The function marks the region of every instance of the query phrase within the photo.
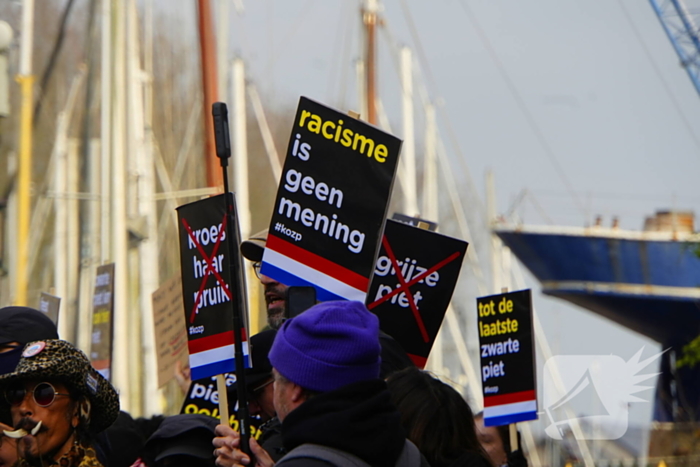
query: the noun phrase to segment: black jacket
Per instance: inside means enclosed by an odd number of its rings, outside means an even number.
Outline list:
[[[259,443],[264,450],[267,451],[271,458],[276,462],[280,460],[286,452],[283,447],[281,429],[281,423],[277,417],[274,417],[260,427],[262,434],[258,440]]]
[[[400,415],[392,404],[384,380],[371,380],[347,385],[337,390],[314,396],[289,413],[282,424],[283,443],[287,452],[307,442],[337,449],[357,456],[372,466],[393,466],[404,448],[405,442],[405,433],[400,424]],[[328,465],[321,461],[294,459],[283,464],[288,467],[303,466]]]

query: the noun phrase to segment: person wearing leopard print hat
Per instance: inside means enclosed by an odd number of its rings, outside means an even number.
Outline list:
[[[54,465],[62,467],[102,467],[94,448],[94,436],[106,429],[115,421],[119,412],[119,398],[114,387],[92,367],[86,355],[67,341],[56,339],[29,342],[24,348],[18,364],[14,372],[0,376],[0,410],[10,414],[15,431],[5,431],[5,435],[17,439],[19,459],[15,467],[44,467]]]

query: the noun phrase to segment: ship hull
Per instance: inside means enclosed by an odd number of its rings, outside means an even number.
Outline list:
[[[700,333],[700,259],[695,254],[691,236],[684,239],[665,238],[661,235],[646,235],[638,232],[626,234],[613,231],[597,235],[589,230],[557,232],[526,231],[519,229],[498,229],[496,233],[533,275],[542,283],[543,293],[563,299],[589,310],[661,343],[688,341]]]
[[[545,294],[557,297],[584,308],[659,342],[665,351],[662,357],[655,395],[654,420],[661,422],[687,422],[700,420],[700,366],[675,369],[673,361],[682,353],[684,345],[700,334],[700,260],[696,253],[697,239],[692,234],[678,235],[668,232],[627,232],[614,229],[527,228],[497,229],[495,233],[541,283]]]

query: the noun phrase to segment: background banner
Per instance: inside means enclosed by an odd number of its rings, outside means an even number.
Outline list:
[[[52,321],[56,325],[58,325],[58,319],[59,315],[61,298],[41,291],[39,303],[39,310],[47,315]]]
[[[158,372],[158,386],[161,387],[173,378],[177,362],[184,367],[188,365],[188,342],[184,315],[184,310],[182,298],[182,284],[180,275],[176,275],[167,281],[152,294],[152,299],[154,319],[155,341]]]
[[[113,332],[114,286],[114,277],[115,263],[97,266],[93,300],[93,317],[90,359],[93,367],[110,381]]]

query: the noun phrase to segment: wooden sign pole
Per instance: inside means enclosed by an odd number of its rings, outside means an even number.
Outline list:
[[[229,412],[227,392],[227,388],[225,380],[225,376],[222,374],[216,375],[216,378],[218,395],[220,420],[220,423],[224,424],[228,426],[229,424]]]

